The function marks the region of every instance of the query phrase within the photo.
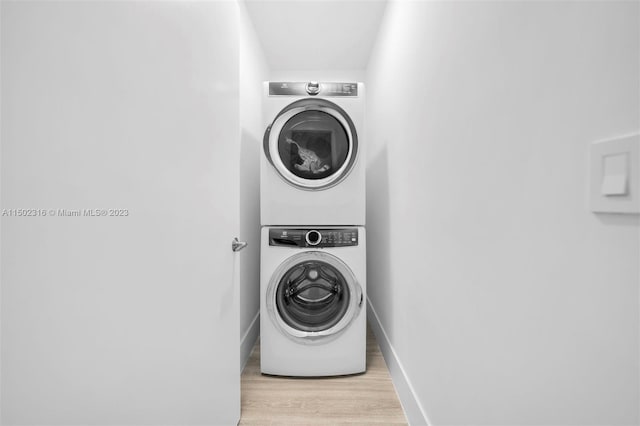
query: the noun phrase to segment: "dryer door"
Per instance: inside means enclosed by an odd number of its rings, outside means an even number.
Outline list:
[[[315,251],[308,251],[290,257],[278,267],[271,279],[266,294],[266,302],[268,311],[271,318],[287,336],[308,341],[334,336],[344,330],[359,313],[362,305],[363,297],[362,289],[350,268],[338,258],[325,252]]]
[[[358,140],[354,125],[347,113],[337,105],[324,99],[304,99],[293,103],[279,113],[272,124],[265,133],[264,142],[265,155],[276,170],[285,181],[299,188],[309,190],[320,190],[334,186],[344,179],[352,170],[357,158]]]

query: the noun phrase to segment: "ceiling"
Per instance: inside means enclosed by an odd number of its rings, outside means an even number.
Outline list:
[[[271,70],[365,70],[386,6],[386,0],[349,0],[345,1],[329,0],[245,0],[246,7],[262,46]]]

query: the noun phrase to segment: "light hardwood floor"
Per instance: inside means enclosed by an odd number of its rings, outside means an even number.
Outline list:
[[[368,328],[367,335],[367,370],[364,374],[342,377],[308,379],[265,376],[260,373],[260,351],[258,341],[242,374],[241,386],[242,398],[241,407],[242,411],[239,425],[282,426],[341,425],[407,425],[403,410],[398,399],[381,352],[372,332]]]

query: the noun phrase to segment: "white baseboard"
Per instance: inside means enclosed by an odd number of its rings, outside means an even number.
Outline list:
[[[240,371],[243,371],[250,356],[252,350],[259,336],[260,327],[260,323],[259,318],[260,312],[258,311],[244,334],[241,339],[240,346],[241,364],[240,362],[241,367]]]
[[[398,356],[391,343],[369,298],[367,296],[367,314],[371,328],[375,335],[388,368],[395,388],[403,408],[409,424],[413,426],[424,425],[431,425],[424,409],[417,398],[413,387],[406,373]]]

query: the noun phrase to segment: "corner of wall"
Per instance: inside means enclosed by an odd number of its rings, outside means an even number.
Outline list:
[[[242,251],[240,273],[240,364],[242,372],[259,334],[259,323],[260,295],[259,291],[260,279],[260,257],[259,253],[260,241],[259,188],[260,183],[259,172],[261,142],[263,133],[261,107],[263,88],[263,82],[269,76],[269,68],[258,37],[246,8],[245,1],[241,0],[238,4],[240,39],[239,75],[240,83],[240,138],[242,162],[240,169],[240,238],[248,243],[248,247]]]
[[[427,415],[418,398],[410,380],[397,353],[394,348],[372,304],[371,300],[367,297],[367,316],[372,330],[376,338],[390,373],[395,388],[403,408],[408,421],[410,425],[431,425]]]
[[[246,330],[242,336],[241,340],[240,359],[240,373],[244,370],[251,354],[252,350],[256,343],[258,339],[260,333],[260,329],[259,312],[257,312],[251,323]]]

